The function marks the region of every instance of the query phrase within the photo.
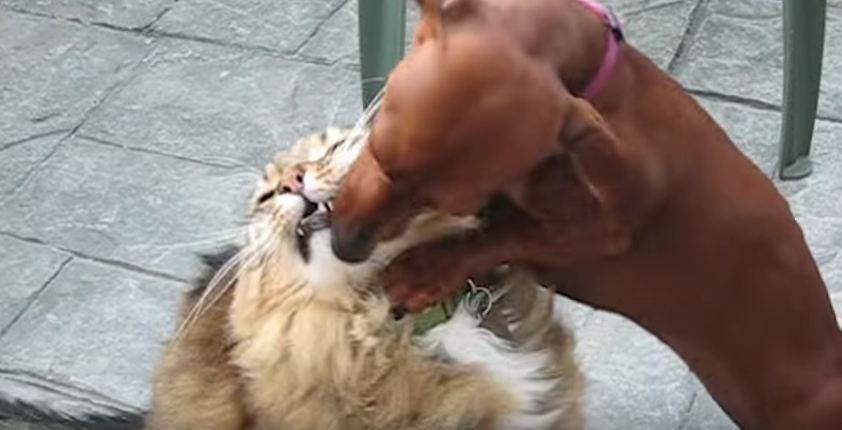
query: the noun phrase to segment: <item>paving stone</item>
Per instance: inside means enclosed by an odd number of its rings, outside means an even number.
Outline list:
[[[837,321],[839,322],[840,327],[842,327],[842,291],[836,291],[831,294],[832,303],[836,312],[837,317]]]
[[[329,62],[339,62],[353,64],[359,64],[358,17],[358,0],[349,0],[339,11],[321,25],[317,31],[302,48],[299,54],[305,57],[323,60]],[[420,17],[420,9],[415,1],[407,1],[405,40],[407,51],[411,42],[415,26]]]
[[[338,11],[325,21],[300,49],[299,54],[305,57],[332,62],[339,62],[351,64],[359,64],[358,21],[358,4],[356,0],[349,0]]]
[[[554,304],[554,313],[563,324],[575,334],[583,328],[587,323],[590,317],[594,314],[595,310],[589,306],[576,302],[563,296],[557,295]]]
[[[315,65],[285,60],[257,53],[183,41],[172,41],[164,44],[144,62],[138,76],[125,88],[115,95],[94,114],[81,130],[83,134],[133,147],[159,151],[214,162],[254,165],[261,165],[276,148],[287,145],[300,135],[320,130],[331,124],[344,125],[354,123],[360,112],[359,73],[347,67]]]
[[[40,14],[91,23],[97,23],[126,28],[139,29],[151,23],[171,5],[178,0],[0,0],[0,5],[6,6],[31,13]]]
[[[127,409],[144,408],[149,402],[151,373],[163,343],[173,330],[176,304],[184,285],[96,263],[72,260],[49,287],[4,337],[0,349],[0,366],[3,370],[3,383],[17,376],[18,383],[26,376],[33,386],[40,383],[42,391],[72,391],[77,396],[85,396],[90,403],[109,402]]]
[[[0,73],[0,146],[41,134],[77,126],[90,110],[100,102],[114,85],[130,77],[132,66],[138,62],[149,49],[149,40],[114,31],[86,27],[76,24],[28,16],[0,9]]]
[[[193,38],[208,39],[224,43],[241,44],[289,53],[294,53],[312,36],[323,22],[331,17],[348,0],[292,0],[276,1],[254,0],[180,0],[155,26],[156,30]]]
[[[715,101],[707,98],[697,98],[702,107],[713,117],[726,132],[738,148],[746,155],[768,176],[772,176],[777,162],[779,150],[780,113],[753,109],[739,104]]]
[[[778,186],[786,196],[791,205],[791,209],[801,225],[808,243],[819,266],[826,284],[832,293],[842,293],[842,206],[838,197],[842,194],[842,177],[839,173],[839,166],[842,166],[842,154],[839,150],[839,136],[842,136],[842,125],[818,120],[813,147],[813,160],[816,168],[812,176],[796,183],[783,183]],[[842,307],[838,307],[837,311],[842,315]],[[842,301],[837,301],[837,305],[842,305]]]
[[[787,194],[796,214],[829,219],[842,219],[842,206],[839,200],[832,197],[842,195],[842,177],[839,173],[839,168],[842,164],[842,153],[839,149],[839,138],[842,133],[842,124],[825,122],[820,120],[816,124],[812,150],[812,158],[815,170],[813,174],[804,180],[796,182],[788,182],[781,184],[782,191]]]
[[[0,292],[0,333],[6,330],[9,325],[47,283],[63,263],[68,259],[69,255],[59,252],[47,247],[32,244],[4,236],[0,236]]]
[[[82,253],[89,256],[126,263],[185,279],[192,277],[198,264],[194,254],[218,244],[213,242],[242,224],[248,197],[259,173],[256,169],[249,170],[214,167],[152,154],[126,150],[75,138],[61,147],[17,194],[8,199],[0,209],[0,231],[8,231]]]
[[[696,381],[698,390],[692,406],[685,423],[681,430],[738,430],[738,426],[728,417],[722,409],[704,388],[700,382]]]
[[[610,0],[602,3],[614,7],[618,15],[624,23],[628,38],[632,44],[652,58],[654,62],[665,69],[674,56],[689,22],[690,15],[696,0]],[[357,0],[351,0],[321,26],[314,36],[306,43],[300,53],[307,57],[328,61],[358,64],[357,11]],[[419,11],[415,3],[411,1],[408,3],[407,22],[407,40],[410,40],[415,23],[419,17]]]
[[[710,6],[709,14],[702,22],[700,28],[678,70],[677,76],[686,87],[697,90],[719,92],[781,105],[783,73],[782,1],[753,1],[713,0]],[[842,66],[842,8],[829,7],[826,28],[826,39],[820,114],[829,117],[842,118],[842,78],[837,72]]]
[[[631,44],[651,58],[655,64],[664,70],[669,65],[676,53],[686,30],[690,22],[691,13],[696,3],[695,0],[610,0],[602,2],[614,8],[618,16],[624,24],[627,38]]]
[[[619,316],[597,310],[589,319],[585,327],[577,331],[577,356],[587,379],[586,402],[586,416],[588,428],[596,430],[625,430],[678,429],[690,404],[694,389],[692,377],[688,369],[669,348],[633,323]]]
[[[54,150],[67,133],[53,134],[23,142],[6,148],[0,147],[0,169],[3,173],[0,177],[0,204],[16,191]]]

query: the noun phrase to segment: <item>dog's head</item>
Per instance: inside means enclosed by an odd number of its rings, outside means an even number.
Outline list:
[[[500,11],[485,7],[475,0],[449,1],[444,8],[438,0],[418,0],[423,9],[423,17],[416,29],[413,47],[388,77],[382,105],[372,126],[369,142],[346,177],[335,202],[333,217],[333,248],[338,257],[348,261],[365,259],[375,244],[399,232],[411,216],[426,206],[455,215],[475,214],[494,196],[523,179],[534,168],[563,149],[557,142],[567,128],[565,118],[573,99],[561,83],[554,69],[523,49],[511,35]]]

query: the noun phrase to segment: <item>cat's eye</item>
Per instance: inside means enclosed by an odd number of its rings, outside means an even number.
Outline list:
[[[295,178],[298,183],[303,184],[303,179],[304,179],[303,175],[299,173],[300,174],[297,174]]]
[[[274,196],[275,195],[275,191],[269,191],[259,196],[257,200],[257,204],[259,205],[264,203]]]

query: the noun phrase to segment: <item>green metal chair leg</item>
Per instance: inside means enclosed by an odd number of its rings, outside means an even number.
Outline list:
[[[389,73],[404,54],[405,38],[406,0],[359,0],[358,6],[359,26],[359,42],[363,107],[367,107],[373,98],[383,86]]]
[[[784,0],[785,64],[784,76],[783,121],[780,148],[780,179],[798,179],[808,176],[812,171],[812,163],[809,158],[819,94],[822,68],[826,12],[826,0]]]

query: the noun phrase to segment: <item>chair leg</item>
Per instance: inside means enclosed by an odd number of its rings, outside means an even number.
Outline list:
[[[405,43],[406,0],[358,0],[360,58],[363,108],[366,107],[382,88],[390,71],[403,56]]]
[[[784,25],[785,57],[783,109],[783,121],[780,146],[780,178],[787,180],[804,178],[812,172],[812,163],[810,159],[810,149],[814,129],[821,79],[826,13],[826,0],[784,0]]]

